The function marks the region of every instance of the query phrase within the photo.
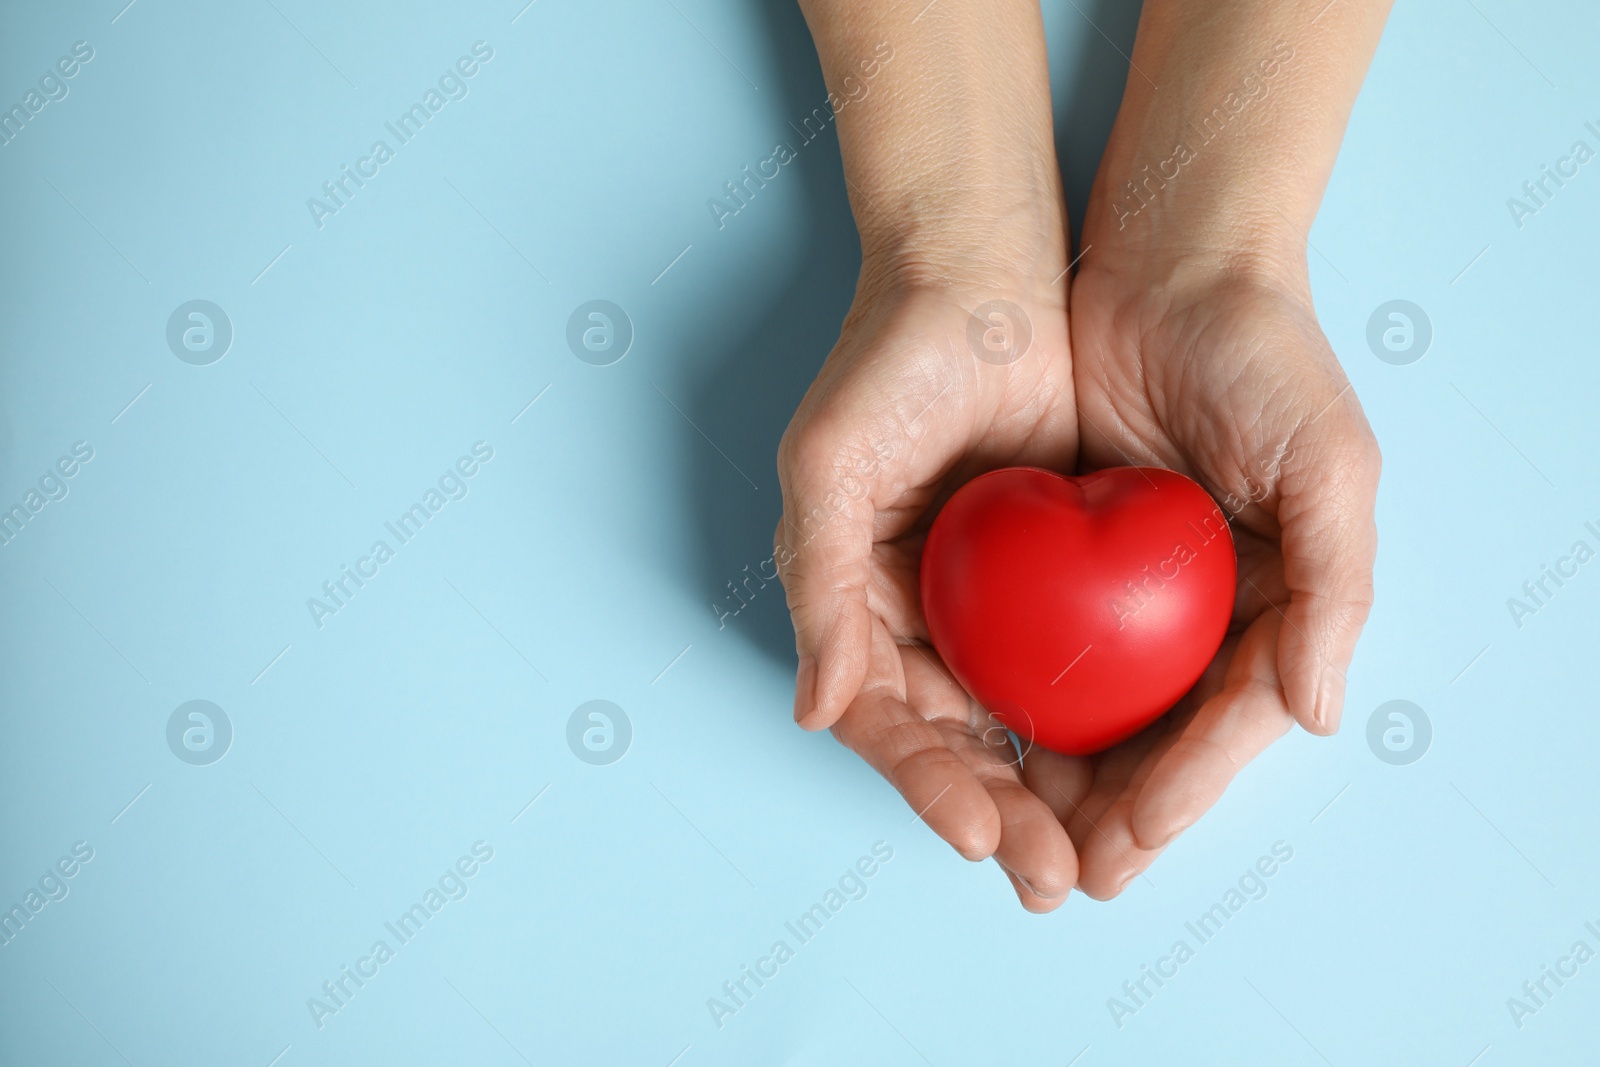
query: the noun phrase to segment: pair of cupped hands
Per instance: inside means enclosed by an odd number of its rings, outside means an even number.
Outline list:
[[[1371,603],[1379,454],[1375,440],[1313,311],[1302,234],[1158,212],[1132,215],[1107,192],[1111,177],[1102,173],[1088,211],[1073,273],[1058,181],[1047,182],[1036,222],[1003,227],[1028,238],[972,242],[978,254],[899,246],[882,256],[866,246],[857,293],[838,340],[783,436],[778,458],[784,509],[775,540],[799,655],[794,716],[808,730],[828,729],[889,781],[929,826],[968,860],[995,859],[1026,909],[1041,913],[1059,906],[1074,887],[1099,900],[1114,897],[1218,800],[1238,771],[1296,723],[1315,735],[1338,729],[1348,666]],[[1127,464],[1177,469],[1205,486],[1229,516],[1238,555],[1238,585],[1228,637],[1194,689],[1153,726],[1105,752],[1074,758],[1035,747],[1020,757],[1005,731],[961,688],[932,647],[919,598],[919,558],[931,522],[951,493],[979,473],[1017,464],[1071,474]],[[996,299],[1020,308],[1027,323],[994,322],[1032,337],[1020,359],[983,358],[968,340],[974,310]]]

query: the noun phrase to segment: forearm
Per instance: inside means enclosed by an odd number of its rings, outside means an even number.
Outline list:
[[[1055,279],[1064,267],[1065,228],[1054,147],[1045,45],[1037,0],[938,0],[932,5],[874,0],[801,0],[836,111],[837,128],[853,211],[861,234],[865,271],[934,279],[952,272],[1010,285],[1017,277]]]
[[[1316,214],[1353,105],[1390,8],[1390,0],[1314,0],[1286,3],[1276,0],[1209,3],[1196,0],[1147,0],[1139,26],[1126,95],[1092,195],[1086,242],[1101,241],[1107,251],[1226,258],[1245,248],[1271,266],[1304,261],[1305,235]]]

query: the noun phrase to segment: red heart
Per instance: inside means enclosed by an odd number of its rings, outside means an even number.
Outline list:
[[[983,474],[955,493],[935,520],[923,550],[920,579],[923,608],[933,644],[957,679],[980,704],[1019,736],[1062,754],[1081,755],[1106,749],[1152,723],[1193,686],[1215,655],[1228,629],[1235,594],[1236,566],[1231,532],[1222,512],[1204,489],[1182,474],[1157,468],[1122,467],[1075,477],[1019,466]]]

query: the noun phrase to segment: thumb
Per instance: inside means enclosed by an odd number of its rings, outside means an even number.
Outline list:
[[[1303,727],[1314,733],[1331,734],[1338,729],[1345,690],[1345,674],[1373,600],[1373,565],[1378,542],[1374,514],[1382,455],[1353,395],[1339,395],[1302,435],[1283,471],[1279,510],[1285,583],[1291,595],[1279,641],[1279,671],[1289,708]]]
[[[838,720],[864,683],[870,647],[870,618],[867,598],[874,530],[874,491],[885,461],[894,454],[888,445],[857,444],[810,423],[789,428],[779,449],[779,471],[784,511],[775,535],[775,556],[795,630],[798,665],[794,711],[795,720],[808,731],[829,728]]]

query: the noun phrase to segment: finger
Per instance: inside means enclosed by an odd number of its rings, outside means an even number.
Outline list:
[[[1076,855],[1066,831],[1049,806],[1022,782],[1016,751],[1005,728],[971,700],[931,649],[900,643],[908,703],[918,714],[944,728],[946,741],[987,790],[1000,818],[1000,839],[993,856],[1014,887],[1023,906],[1032,912],[1045,913],[1061,905],[1077,878]]]
[[[1374,517],[1381,456],[1354,395],[1346,392],[1331,399],[1328,408],[1300,433],[1284,471],[1278,514],[1282,535],[1285,583],[1291,594],[1278,647],[1278,664],[1288,705],[1296,719],[1309,731],[1327,735],[1337,731],[1345,692],[1345,674],[1373,600],[1372,570],[1378,543]]]
[[[1132,831],[1133,803],[1160,754],[1176,740],[1182,724],[1193,711],[1181,705],[1151,727],[1101,756],[1094,782],[1068,824],[1079,858],[1079,889],[1095,899],[1106,900],[1116,896],[1137,876],[1143,873],[1159,855],[1159,850],[1141,849]]]
[[[1213,806],[1240,770],[1288,730],[1293,720],[1283,697],[1276,666],[1278,641],[1286,628],[1276,613],[1267,613],[1248,629],[1232,658],[1221,691],[1208,698],[1170,746],[1156,758],[1132,805],[1130,826],[1136,843],[1145,851],[1163,848]]]
[[[870,636],[867,592],[873,536],[872,480],[880,467],[870,447],[857,447],[824,416],[811,416],[803,426],[789,428],[779,449],[779,472],[784,509],[775,538],[775,555],[795,630],[798,659],[794,717],[805,729],[831,727],[843,713],[866,674]]]
[[[1032,885],[1004,865],[997,856],[995,859],[996,865],[1006,877],[1023,908],[1033,914],[1047,914],[1057,909],[1065,902],[1070,891],[1070,886],[1057,897],[1043,897],[1034,892]]]
[[[1021,783],[1013,766],[1000,764],[1005,773],[980,774],[1000,815],[1002,836],[994,858],[1011,880],[1024,907],[1031,912],[1044,913],[1060,906],[1079,877],[1076,852],[1063,826],[1045,801]]]
[[[1066,825],[1080,857],[1079,888],[1100,900],[1115,896],[1154,861],[1160,851],[1143,848],[1132,831],[1133,804],[1162,755],[1176,743],[1208,694],[1220,690],[1226,663],[1230,660],[1237,638],[1229,637],[1197,683],[1176,705],[1147,729],[1095,758],[1093,781],[1083,799],[1075,805]]]
[[[1136,800],[1166,753],[1180,741],[1197,712],[1211,695],[1222,691],[1228,664],[1232,662],[1240,638],[1229,636],[1193,688],[1154,725],[1099,757],[1094,783],[1069,826],[1080,857],[1080,887],[1100,900],[1113,897],[1150,866],[1162,849],[1147,847],[1132,830]]]
[[[918,817],[967,859],[977,861],[991,856],[1000,843],[1002,822],[994,801],[971,767],[951,746],[964,737],[970,745],[971,735],[964,721],[955,717],[924,718],[908,705],[901,653],[882,625],[874,621],[870,626],[870,656],[862,686],[832,728],[835,737],[859,755],[901,793]]]
[[[1234,620],[1246,623],[1257,618],[1264,612],[1278,613],[1289,602],[1290,594],[1284,584],[1281,532],[1274,528],[1270,537],[1264,537],[1236,523],[1233,529],[1236,553],[1238,588],[1234,606]]]
[[[1131,815],[1136,791],[1124,790],[1093,819],[1085,815],[1079,818],[1085,832],[1073,837],[1079,853],[1079,869],[1078,888],[1093,899],[1108,900],[1120,894],[1134,878],[1142,874],[1160,854],[1160,849],[1146,850],[1140,847],[1133,833]]]
[[[1134,783],[1134,777],[1144,763],[1146,754],[1157,745],[1170,728],[1169,722],[1164,718],[1156,724],[1095,758],[1093,781],[1085,795],[1076,803],[1066,824],[1071,837],[1078,844],[1080,852],[1095,832],[1095,825]]]

